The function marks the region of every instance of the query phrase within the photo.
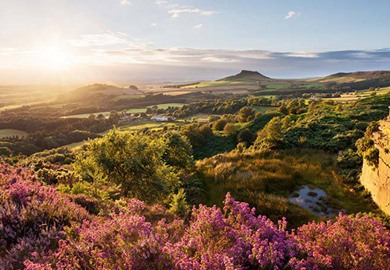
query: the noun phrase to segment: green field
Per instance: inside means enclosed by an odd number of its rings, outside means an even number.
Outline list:
[[[322,89],[324,85],[325,84],[319,83],[312,83],[308,84],[304,84],[302,86],[304,87],[302,88],[309,89],[313,88],[316,89],[314,88],[318,89]]]
[[[200,113],[195,115],[194,115],[186,118],[185,120],[189,122],[192,122],[190,121],[194,120],[198,122],[208,122],[209,117],[212,116],[220,116],[222,115],[210,114]]]
[[[13,129],[1,129],[0,132],[0,138],[13,137],[11,136],[27,137],[28,135],[28,133],[24,131]]]
[[[74,115],[66,116],[61,117],[64,118],[87,118],[92,114],[94,114],[96,116],[100,114],[102,114],[106,117],[111,113],[106,111],[104,112],[89,113],[83,114]]]
[[[103,112],[99,112],[82,114],[66,116],[62,117],[63,118],[87,118],[92,114],[94,114],[96,116],[100,114],[102,114],[106,117],[107,117],[111,114],[110,113],[109,111],[105,111]],[[156,105],[159,109],[166,109],[169,107],[182,107],[187,104],[181,103],[166,103],[162,104]],[[129,113],[142,113],[146,112],[146,109],[147,107],[143,107],[141,108],[137,108],[127,109],[126,112]],[[148,107],[152,107],[153,106],[148,106]]]
[[[66,116],[62,117],[63,118],[87,118],[92,114],[96,116],[100,115],[98,114],[102,114],[106,117],[108,117],[110,114],[109,110],[104,112],[98,112],[82,114]],[[146,108],[133,108],[135,109],[129,109],[125,111],[128,113],[141,113],[146,111]]]
[[[292,85],[289,83],[269,83],[271,84],[267,84],[266,87],[268,89],[272,89],[274,90],[286,88],[290,87]]]
[[[324,100],[330,100],[342,102],[348,102],[355,101],[361,99],[370,97],[374,94],[375,95],[384,95],[390,93],[390,87],[386,87],[382,88],[378,89],[380,90],[371,91],[373,90],[368,90],[356,92],[347,93],[343,94],[339,97],[331,98],[324,98]]]
[[[184,106],[185,105],[187,104],[181,103],[163,103],[165,104],[160,104],[156,106],[160,109],[167,109],[169,107],[178,107],[180,108]],[[151,107],[153,106],[149,106],[147,107]]]

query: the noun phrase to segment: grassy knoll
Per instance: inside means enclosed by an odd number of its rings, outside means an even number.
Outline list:
[[[28,135],[28,133],[24,131],[20,130],[12,129],[0,129],[0,138],[12,137],[14,136],[23,137],[27,137]]]
[[[266,214],[276,220],[286,216],[293,226],[318,218],[305,210],[288,202],[287,197],[303,185],[309,185],[323,189],[329,195],[328,204],[337,209],[344,210],[348,213],[368,212],[375,211],[375,207],[367,203],[356,193],[345,186],[337,172],[336,161],[336,156],[318,150],[298,149],[280,151],[264,154],[254,152],[242,153],[233,152],[219,155],[197,162],[197,168],[204,181],[208,205],[219,204],[227,192],[231,192],[234,197],[247,202],[258,209],[260,214]]]

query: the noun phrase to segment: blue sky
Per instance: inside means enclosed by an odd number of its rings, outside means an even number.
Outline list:
[[[122,83],[133,80],[181,80],[210,79],[247,69],[253,69],[274,77],[304,77],[319,76],[340,71],[390,69],[390,24],[388,17],[390,1],[380,0],[367,1],[357,0],[319,1],[307,0],[93,0],[0,0],[0,70],[4,76],[0,79],[0,83],[19,83],[22,74],[26,82],[46,79],[54,81],[81,83],[101,80]]]

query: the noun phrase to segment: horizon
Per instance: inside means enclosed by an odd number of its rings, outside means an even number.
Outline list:
[[[4,26],[0,34],[0,85],[81,85],[98,83],[127,84],[133,82],[180,82],[217,79],[237,73],[241,70],[253,70],[270,77],[288,79],[321,77],[340,72],[390,70],[390,24],[386,18],[390,3],[383,0],[376,1],[375,5],[360,0],[337,2],[333,0],[320,3],[304,0],[292,2],[263,0],[239,2],[235,1],[175,0],[164,1],[146,0],[58,1],[39,0],[33,1],[17,0],[0,3],[0,23]]]

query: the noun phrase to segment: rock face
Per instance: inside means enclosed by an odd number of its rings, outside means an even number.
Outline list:
[[[365,159],[363,165],[362,174],[360,180],[362,184],[367,190],[371,192],[373,199],[377,204],[386,214],[390,215],[390,116],[385,120],[380,121],[380,125],[379,130],[373,134],[373,139],[375,143],[375,147],[379,150],[379,158],[378,167],[369,166]]]

